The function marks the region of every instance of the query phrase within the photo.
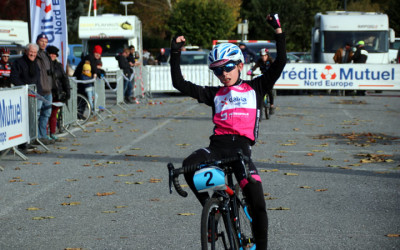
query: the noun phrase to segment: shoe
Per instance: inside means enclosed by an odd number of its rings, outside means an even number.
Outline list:
[[[270,107],[269,112],[269,114],[273,115],[275,112],[275,107]]]
[[[125,97],[125,102],[129,104],[133,103],[132,102],[129,97]]]
[[[58,137],[53,134],[50,134],[50,138],[53,140],[58,140]]]

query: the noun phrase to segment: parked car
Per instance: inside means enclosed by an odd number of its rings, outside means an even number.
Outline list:
[[[82,54],[82,44],[69,44],[68,46],[69,48],[67,62],[74,71],[76,67],[79,63],[80,63]]]
[[[312,59],[311,58],[311,53],[309,52],[289,52],[286,54],[289,54],[297,56],[300,59],[296,62],[303,63],[311,63]]]
[[[180,61],[181,65],[203,65],[201,64],[207,65],[208,55],[209,51],[207,50],[202,50],[198,51],[182,51],[181,54],[181,59]],[[168,58],[168,62],[169,64],[169,60]]]
[[[251,60],[254,62],[256,62],[260,56],[260,50],[263,48],[267,48],[269,51],[270,55],[274,60],[276,57],[276,44],[271,42],[245,42],[242,44],[245,44],[248,49],[253,51],[256,55],[256,57]]]
[[[287,53],[287,63],[298,63],[300,60],[301,59],[297,56],[293,54],[289,53]]]

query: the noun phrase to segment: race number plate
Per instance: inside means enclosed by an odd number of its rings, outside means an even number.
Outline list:
[[[204,192],[214,190],[224,190],[226,189],[225,178],[225,173],[219,168],[205,168],[195,172],[193,179],[196,189],[200,192]]]

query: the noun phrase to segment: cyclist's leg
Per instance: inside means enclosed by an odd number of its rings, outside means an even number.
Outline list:
[[[202,148],[198,150],[197,150],[190,155],[184,160],[182,165],[184,166],[198,164],[202,162],[204,162],[211,159],[212,158],[211,153],[211,151],[207,148]],[[208,193],[207,192],[199,193],[196,189],[193,181],[193,177],[194,173],[187,173],[189,174],[184,174],[185,179],[187,183],[202,205],[203,206],[205,205],[206,201],[209,197]]]
[[[266,206],[264,198],[264,194],[261,182],[257,181],[256,183],[249,183],[242,189],[246,197],[246,201],[248,202],[253,220],[253,230],[256,243],[257,249],[263,249],[261,250],[267,249],[268,233],[268,219],[266,210]]]
[[[274,98],[273,91],[271,88],[267,93],[269,98],[270,108],[270,114],[274,114],[275,107],[274,106]]]

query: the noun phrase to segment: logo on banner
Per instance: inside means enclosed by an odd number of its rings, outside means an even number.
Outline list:
[[[329,65],[327,65],[324,69],[322,73],[321,74],[321,78],[325,80],[334,80],[336,78],[336,74],[337,73],[333,72],[333,68]]]
[[[41,5],[44,4],[45,6],[44,10],[46,14],[47,13],[50,12],[52,8],[51,6],[51,2],[49,5],[46,5],[46,1],[44,0],[45,1],[40,0],[36,0],[36,6],[40,8],[41,8]]]

